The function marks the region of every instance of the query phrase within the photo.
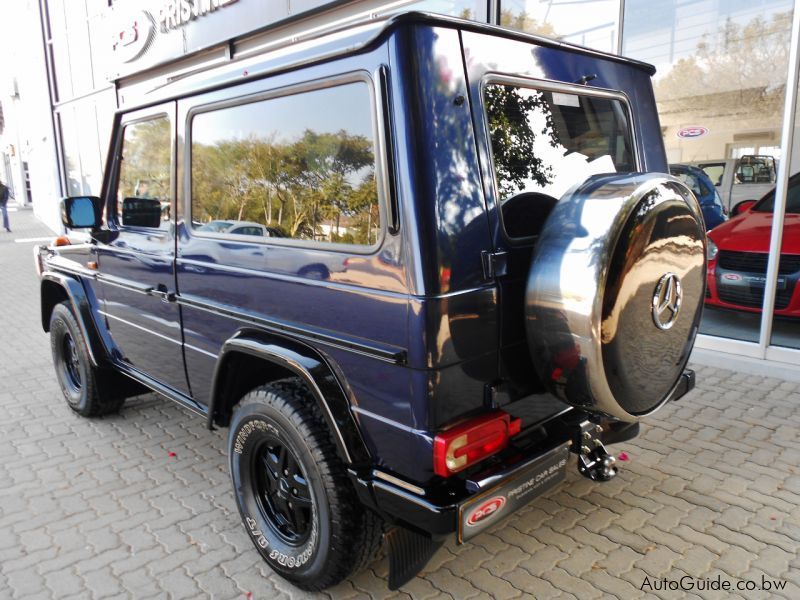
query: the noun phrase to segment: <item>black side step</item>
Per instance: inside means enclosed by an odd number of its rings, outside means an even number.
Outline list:
[[[435,541],[428,537],[417,533],[407,528],[398,526],[392,529],[386,536],[389,546],[389,575],[388,586],[390,590],[396,590],[413,579],[426,565],[439,548],[443,545],[443,541]]]

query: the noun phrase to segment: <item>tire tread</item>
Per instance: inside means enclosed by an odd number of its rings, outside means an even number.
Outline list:
[[[293,423],[306,441],[313,460],[317,464],[330,506],[331,530],[330,567],[327,572],[312,583],[292,581],[306,591],[318,591],[335,585],[369,564],[375,558],[381,547],[385,530],[384,521],[377,515],[361,506],[347,474],[345,466],[338,454],[327,424],[315,400],[301,380],[296,377],[277,381],[253,390],[242,399],[240,407],[253,403],[267,404],[279,411]]]
[[[51,315],[50,327],[51,335],[51,350],[55,353],[56,338],[53,333],[54,327],[58,328],[57,321],[62,320],[65,327],[73,338],[81,359],[87,366],[87,374],[86,381],[81,382],[86,388],[88,399],[84,407],[79,408],[68,402],[69,407],[76,413],[89,418],[98,417],[118,412],[124,403],[124,398],[101,398],[98,392],[96,377],[97,369],[91,365],[85,340],[70,305],[66,302],[61,302],[55,306]]]

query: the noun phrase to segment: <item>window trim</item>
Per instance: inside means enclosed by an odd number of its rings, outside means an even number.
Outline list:
[[[174,223],[175,194],[176,190],[175,171],[176,164],[174,102],[170,102],[165,105],[160,105],[156,111],[150,112],[150,109],[123,114],[119,124],[118,135],[114,145],[114,155],[113,159],[116,165],[107,199],[105,203],[107,223],[112,224],[120,231],[145,232],[149,233],[166,231],[162,227],[156,228],[127,225],[121,222],[117,208],[119,187],[122,167],[124,161],[122,153],[125,139],[124,134],[128,126],[165,117],[169,125],[170,139],[170,161],[169,168],[170,190],[170,223]],[[172,111],[165,109],[172,106]]]
[[[487,86],[495,84],[523,87],[539,91],[560,92],[584,96],[620,101],[628,119],[631,149],[634,166],[637,172],[642,171],[640,152],[638,147],[636,126],[630,100],[627,94],[621,91],[560,82],[544,79],[532,78],[509,75],[497,72],[487,72],[480,80],[481,117],[483,122],[483,134],[486,140],[488,159],[488,172],[494,204],[503,237],[509,244],[517,246],[529,245],[538,239],[537,235],[521,237],[512,237],[507,233],[503,218],[498,188],[498,183],[489,127],[488,113],[486,109],[485,92]]]
[[[392,184],[388,178],[385,151],[388,132],[384,130],[379,113],[381,100],[376,96],[376,86],[369,71],[361,69],[339,74],[282,86],[193,106],[186,111],[184,151],[184,222],[188,224],[186,230],[193,237],[240,243],[292,247],[362,255],[374,255],[382,248],[388,232],[389,213],[387,204],[386,191]],[[370,105],[370,122],[372,126],[372,140],[380,227],[376,241],[372,245],[350,244],[301,239],[238,235],[223,233],[200,231],[193,226],[192,213],[192,148],[193,144],[192,129],[193,120],[196,115],[295,95],[360,82],[366,84]]]

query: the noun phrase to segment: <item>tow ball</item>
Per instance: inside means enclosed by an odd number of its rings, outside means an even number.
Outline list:
[[[578,463],[578,470],[583,476],[595,481],[608,481],[617,475],[618,471],[615,458],[607,452],[600,438],[603,431],[601,426],[589,421],[585,421],[580,424],[580,444],[573,444],[574,449],[577,445]]]

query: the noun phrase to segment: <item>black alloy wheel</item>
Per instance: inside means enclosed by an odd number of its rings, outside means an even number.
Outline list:
[[[300,546],[308,540],[311,530],[313,503],[308,481],[298,460],[289,446],[275,436],[269,435],[257,448],[252,462],[254,491],[259,503],[262,514],[273,529],[286,543],[295,546]]]
[[[79,393],[82,385],[82,380],[80,372],[80,360],[75,342],[68,330],[63,336],[62,345],[61,363],[62,375],[65,385],[74,392]]]
[[[293,378],[274,382],[250,392],[239,402],[231,421],[228,442],[229,463],[234,494],[244,527],[256,549],[273,570],[302,590],[317,591],[335,585],[372,560],[380,548],[384,529],[383,520],[361,505],[331,436],[331,432],[315,398],[301,380]]]
[[[70,306],[66,301],[56,305],[52,311],[49,330],[52,356],[59,385],[70,409],[84,417],[93,417],[115,412],[123,405],[124,397],[101,397],[98,386],[98,377],[106,376],[108,372],[93,366],[89,354],[86,341]]]

